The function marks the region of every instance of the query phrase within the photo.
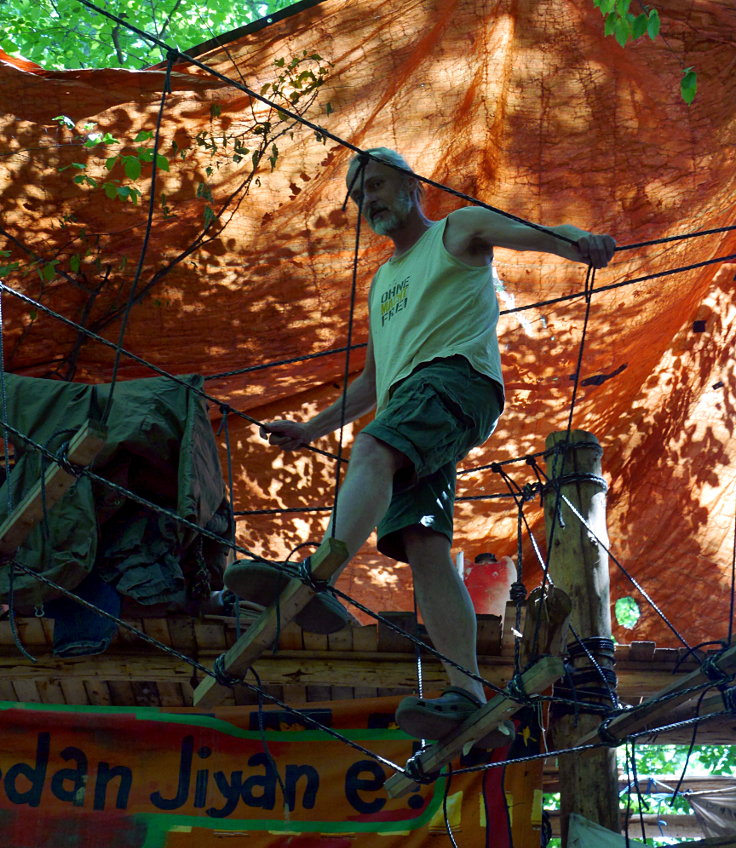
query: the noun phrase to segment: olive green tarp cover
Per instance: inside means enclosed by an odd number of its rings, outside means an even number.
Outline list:
[[[19,562],[71,590],[93,569],[124,596],[143,605],[181,603],[197,578],[220,589],[224,562],[220,546],[173,518],[153,510],[82,474],[57,504],[52,506],[15,555]],[[107,422],[106,443],[91,466],[93,472],[198,526],[205,526],[220,509],[222,517],[218,528],[227,531],[227,512],[223,510],[224,488],[214,435],[198,391],[204,382],[200,376],[188,376],[175,383],[163,377],[117,383]],[[54,454],[88,422],[99,419],[110,392],[110,385],[86,385],[5,374],[8,424]],[[37,481],[51,460],[21,438],[11,437],[17,461],[10,475],[14,506]],[[14,576],[14,600],[19,608],[31,608],[61,593],[19,570]],[[0,518],[8,516],[7,486],[0,493]],[[0,569],[0,593],[8,593],[9,569]],[[198,570],[201,563],[207,563],[206,575]]]

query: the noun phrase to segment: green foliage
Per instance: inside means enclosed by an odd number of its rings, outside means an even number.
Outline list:
[[[680,85],[681,95],[684,101],[689,104],[694,100],[697,89],[697,77],[692,67],[689,67],[683,70],[683,76]]]
[[[166,58],[163,51],[119,24],[87,8],[75,0],[0,0],[0,47],[10,54],[21,56],[51,69],[115,67],[140,68],[154,64]],[[139,0],[93,0],[97,5],[184,51],[207,40],[292,5],[292,0],[243,0],[235,4],[221,0],[160,0],[156,3],[144,3]]]
[[[131,141],[131,145],[141,142],[151,142],[150,146],[139,146],[132,152],[123,151],[115,155],[107,155],[109,151],[98,149],[114,145],[122,145],[121,141],[108,132],[95,131],[96,124],[86,123],[75,140],[81,143],[81,149],[94,150],[104,156],[104,169],[110,173],[120,164],[127,180],[134,183],[144,175],[144,166],[154,163],[154,155],[157,169],[166,172],[170,171],[169,158],[153,150],[154,133],[147,130],[141,130]],[[107,198],[137,204],[143,192],[136,186],[123,183],[121,179],[112,179],[101,182],[101,188]],[[81,186],[96,189],[100,186],[100,179],[89,174],[87,169],[95,166],[94,159],[88,159],[86,163],[74,162],[59,168],[60,173],[71,168],[83,172],[75,175],[72,181]],[[76,130],[76,123],[68,116],[60,115],[52,119],[60,126],[68,130]]]
[[[641,613],[637,602],[631,596],[626,596],[618,599],[615,603],[614,607],[616,619],[619,625],[628,629],[632,629],[637,623]]]
[[[661,21],[658,9],[651,7],[647,7],[643,4],[639,4],[642,11],[636,15],[630,11],[631,0],[591,0],[594,6],[598,8],[604,18],[604,34],[615,38],[622,47],[646,35],[652,40],[656,39],[660,33]],[[683,77],[680,84],[680,92],[683,100],[690,105],[694,99],[697,87],[697,79],[693,66],[683,70]]]
[[[273,172],[280,158],[279,139],[293,133],[299,121],[283,110],[301,116],[313,106],[331,64],[314,52],[275,60],[273,80],[268,83],[267,102],[252,99],[247,108],[228,113],[227,99],[209,104],[210,123],[194,137],[183,127],[163,122],[158,143],[145,114],[134,120],[146,123],[119,122],[114,132],[92,121],[75,121],[73,116],[59,115],[52,118],[60,144],[24,151],[41,169],[53,167],[67,176],[77,191],[61,200],[54,227],[59,237],[35,243],[33,229],[12,235],[8,250],[0,251],[0,274],[36,280],[35,297],[43,302],[52,290],[50,284],[65,281],[89,293],[81,310],[82,322],[96,309],[89,329],[98,332],[120,314],[123,293],[140,248],[135,237],[130,243],[130,252],[120,256],[120,232],[141,232],[150,224],[154,230],[160,222],[180,218],[181,244],[150,258],[137,294],[142,298],[182,261],[195,262],[194,255],[220,237],[235,210],[270,167]],[[79,353],[86,340],[79,340],[58,370],[61,379],[72,379]],[[113,204],[119,207],[110,218],[121,224],[108,233],[106,226],[97,232],[97,222]],[[15,344],[17,350],[34,323],[34,315],[30,313]],[[142,202],[152,192],[154,169],[157,174],[154,203]],[[221,168],[225,170],[225,179],[210,179]],[[102,289],[106,290],[106,306],[100,309]],[[41,151],[54,151],[50,162]],[[95,231],[85,222],[92,218]]]
[[[678,778],[687,763],[686,777],[699,776],[723,775],[736,777],[736,745],[695,746],[688,760],[689,745],[637,745],[635,749],[637,774],[642,792],[641,803],[634,787],[620,794],[620,809],[623,815],[629,805],[632,816],[636,817],[640,811],[660,816],[666,821],[667,817],[676,814],[690,814],[692,810],[686,796],[673,797],[663,785],[647,784],[650,777],[666,776]],[[619,772],[633,780],[625,748],[621,747],[617,750]],[[554,811],[560,808],[560,793],[545,793],[543,800],[544,809]],[[647,838],[646,844],[656,846],[672,844],[669,837]],[[631,837],[642,842],[640,835],[634,833],[636,818],[632,818]],[[560,848],[560,839],[551,839],[548,848]],[[671,780],[666,784],[674,789],[676,783]]]

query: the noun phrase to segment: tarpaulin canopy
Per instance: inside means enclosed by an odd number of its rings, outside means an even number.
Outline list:
[[[286,455],[264,445],[250,420],[309,415],[339,395],[345,353],[304,359],[348,344],[355,210],[342,211],[349,149],[315,129],[302,127],[195,64],[177,59],[163,106],[166,69],[50,72],[4,56],[0,69],[0,183],[7,286],[115,342],[145,236],[153,141],[139,133],[154,130],[160,112],[160,162],[150,236],[124,338],[125,348],[164,371],[210,376],[242,368],[259,369],[206,381],[215,425],[227,416],[237,511],[328,506],[333,499],[334,461],[309,452]],[[662,12],[665,38],[622,47],[603,35],[602,17],[589,4],[564,0],[326,0],[272,25],[205,51],[197,60],[261,94],[286,89],[287,103],[301,109],[313,95],[292,96],[312,80],[325,78],[307,112],[309,120],[358,147],[384,145],[399,149],[420,174],[521,216],[547,224],[569,223],[615,236],[621,245],[731,225],[734,220],[736,61],[736,11],[728,0],[672,0]],[[622,251],[595,279],[572,425],[598,436],[610,485],[608,522],[612,551],[690,642],[726,637],[734,519],[734,286],[736,233],[727,231]],[[548,433],[566,427],[583,331],[585,269],[551,256],[497,251],[496,266],[502,284],[500,337],[508,390],[508,408],[493,438],[465,461],[467,469],[539,452]],[[110,380],[113,348],[80,338],[75,327],[8,291],[2,296],[5,367],[18,374],[101,382]],[[455,548],[466,553],[515,554],[517,509],[508,498],[459,502]],[[324,511],[240,516],[239,540],[249,548],[276,558],[321,534]],[[409,609],[409,570],[366,550],[341,579],[340,587],[377,609]],[[359,246],[353,345],[366,341],[366,294],[374,269],[388,255],[386,241],[365,232]],[[499,476],[486,469],[461,476],[460,497],[504,492]],[[658,616],[647,605],[630,636],[675,641]],[[436,218],[465,202],[437,189],[427,189],[426,212]],[[690,107],[678,97],[681,69],[696,66],[700,91]],[[532,587],[540,574],[529,538],[524,539],[524,582]],[[143,361],[123,358],[120,378],[151,376]],[[612,565],[613,597],[636,594],[618,568]],[[542,543],[543,512],[533,503],[526,508],[532,529]],[[507,468],[520,486],[535,479],[523,462]],[[109,133],[120,142],[84,147],[92,132]],[[360,371],[362,347],[350,355],[349,373]],[[252,180],[253,152],[268,138]],[[141,190],[139,203],[130,202],[130,187]],[[725,260],[672,273],[720,257]]]

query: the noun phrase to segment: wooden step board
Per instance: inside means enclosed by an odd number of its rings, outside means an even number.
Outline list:
[[[15,508],[0,527],[0,555],[11,555],[22,545],[33,528],[43,517],[44,509],[48,510],[61,499],[65,492],[73,485],[77,478],[55,462],[51,461],[45,473],[43,480],[39,480]],[[87,422],[70,441],[67,453],[67,461],[75,465],[84,466],[90,465],[105,443],[105,432],[99,424]],[[4,488],[9,484],[9,480],[0,492],[0,497],[6,494]]]
[[[421,772],[427,774],[437,772],[445,765],[460,755],[467,746],[487,735],[525,705],[508,694],[498,694],[472,715],[456,730],[420,753],[416,758],[416,762]],[[564,667],[561,659],[549,656],[540,659],[521,676],[523,691],[529,694],[538,694],[549,688],[564,672]],[[412,778],[402,774],[396,774],[385,782],[385,789],[390,797],[395,798],[417,789],[418,785]]]
[[[278,638],[281,629],[285,626],[310,602],[316,592],[297,578],[290,580],[273,605],[264,610],[260,616],[224,655],[223,669],[226,674],[235,677],[242,676],[261,654],[272,647]],[[323,542],[311,559],[311,572],[315,581],[328,581],[348,558],[348,551],[343,542],[331,537]],[[207,677],[194,689],[193,706],[208,707],[219,704],[229,693],[229,689],[221,685],[212,677]]]
[[[703,691],[687,691],[707,682],[709,678],[703,670],[699,668],[673,682],[642,703],[617,716],[605,725],[606,732],[623,743],[630,734],[654,727],[658,724],[667,724],[667,716],[671,716],[675,707],[699,696]],[[722,652],[715,661],[717,668],[727,677],[736,675],[736,644]],[[577,746],[600,740],[599,729],[577,740]]]

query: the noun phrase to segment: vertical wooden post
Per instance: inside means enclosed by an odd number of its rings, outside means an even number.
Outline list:
[[[547,472],[552,482],[545,491],[544,501],[547,542],[550,553],[550,573],[555,585],[569,595],[572,605],[570,625],[581,640],[591,639],[590,652],[602,669],[613,669],[613,650],[604,642],[602,646],[596,639],[611,640],[610,596],[608,555],[562,497],[564,495],[584,519],[595,535],[607,546],[608,542],[605,516],[606,486],[601,474],[602,449],[595,436],[583,430],[572,430],[565,450],[567,434],[563,432],[552,433],[547,439]],[[561,808],[562,844],[566,845],[569,813],[575,812],[616,833],[620,832],[617,772],[615,751],[604,748],[581,756],[577,754],[561,755],[559,761]],[[596,729],[602,719],[601,714],[569,711],[564,709],[551,712],[551,735],[554,748],[572,747],[585,731]],[[585,700],[606,702],[595,696],[606,691],[606,685],[593,671],[591,687],[582,682],[580,689],[593,689],[594,695]],[[583,651],[575,650],[570,662],[574,666],[594,668]],[[609,670],[609,686],[615,687],[614,675]]]

